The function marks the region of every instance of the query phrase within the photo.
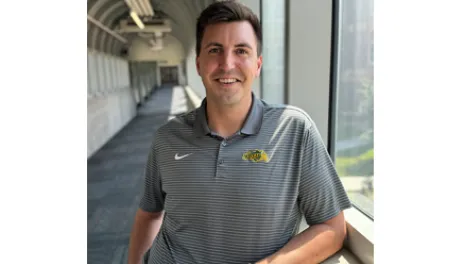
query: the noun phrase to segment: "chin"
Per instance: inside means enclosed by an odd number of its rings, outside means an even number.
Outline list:
[[[234,91],[217,91],[217,93],[215,95],[217,101],[224,105],[234,105],[240,103],[244,95],[242,90],[238,90]]]
[[[235,105],[236,105],[240,103],[242,98],[237,96],[228,97],[224,96],[223,98],[222,96],[222,103],[225,105],[230,105],[228,106]]]

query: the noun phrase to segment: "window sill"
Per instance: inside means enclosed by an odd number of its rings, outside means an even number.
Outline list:
[[[373,264],[373,253],[374,241],[373,237],[374,225],[373,220],[369,218],[357,209],[355,208],[351,208],[344,211],[345,219],[347,226],[347,240],[345,241],[344,248],[323,262],[323,264]],[[300,224],[299,231],[300,232],[304,231],[308,226],[306,222],[303,218]]]
[[[344,211],[347,227],[348,238],[345,243],[345,247],[352,253],[364,264],[373,264],[374,262],[373,252],[374,244],[374,221],[355,208],[351,208]]]
[[[346,249],[344,248],[342,249],[329,258],[321,263],[322,264],[362,264],[362,263],[358,261],[356,257],[349,251]]]
[[[191,87],[187,86],[184,86],[185,92],[187,96],[187,100],[190,102],[191,108],[196,108],[200,106],[202,101],[200,97],[193,91]]]

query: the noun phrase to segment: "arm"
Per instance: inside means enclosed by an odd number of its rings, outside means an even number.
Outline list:
[[[315,263],[320,263],[341,249],[346,233],[346,225],[344,217],[343,210],[351,207],[351,204],[324,144],[317,129],[311,120],[306,129],[303,141],[303,147],[301,151],[300,180],[298,200],[298,205],[306,220],[309,226],[306,230],[295,236],[282,248],[270,256],[257,263],[264,264],[270,263],[275,264],[283,263],[288,264],[297,264],[302,263],[306,264]]]
[[[145,171],[145,181],[143,194],[139,204],[139,208],[136,214],[130,239],[128,253],[128,264],[141,264],[144,255],[150,248],[160,229],[164,213],[164,202],[165,194],[162,189],[162,185],[161,176],[156,157],[156,143],[153,141],[148,158]]]
[[[292,238],[284,247],[272,255],[256,263],[259,264],[277,264],[282,263],[295,264],[299,263],[303,264],[315,264],[320,263],[341,249],[346,233],[346,226],[343,213],[343,211],[335,217],[321,224],[317,224],[306,229],[306,230]]]
[[[135,220],[131,234],[128,252],[128,264],[139,264],[142,262],[143,256],[149,249],[158,233],[162,222],[163,212],[158,212],[154,213],[146,212],[140,209],[136,212]]]

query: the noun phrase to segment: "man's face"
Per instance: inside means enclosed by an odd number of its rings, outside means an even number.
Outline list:
[[[262,57],[257,55],[257,39],[251,24],[247,21],[222,23],[206,26],[201,45],[200,53],[196,60],[197,70],[202,79],[206,89],[207,96],[219,105],[234,105],[240,103],[243,97],[251,94],[251,89],[254,78],[258,77],[260,73],[262,61]]]

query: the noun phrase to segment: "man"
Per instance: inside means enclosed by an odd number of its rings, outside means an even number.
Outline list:
[[[306,113],[295,107],[270,105],[254,96],[251,89],[254,79],[259,76],[262,64],[261,49],[261,30],[258,18],[246,7],[234,1],[225,1],[212,4],[202,12],[197,23],[197,69],[206,89],[206,97],[198,109],[169,121],[156,132],[146,170],[145,188],[135,220],[129,248],[129,264],[140,264],[143,256],[151,246],[149,264],[192,263],[206,264],[211,263],[319,263],[340,249],[344,240],[346,231],[343,210],[350,207],[350,203],[314,123]],[[309,229],[297,234],[300,218],[305,218],[309,225]]]

